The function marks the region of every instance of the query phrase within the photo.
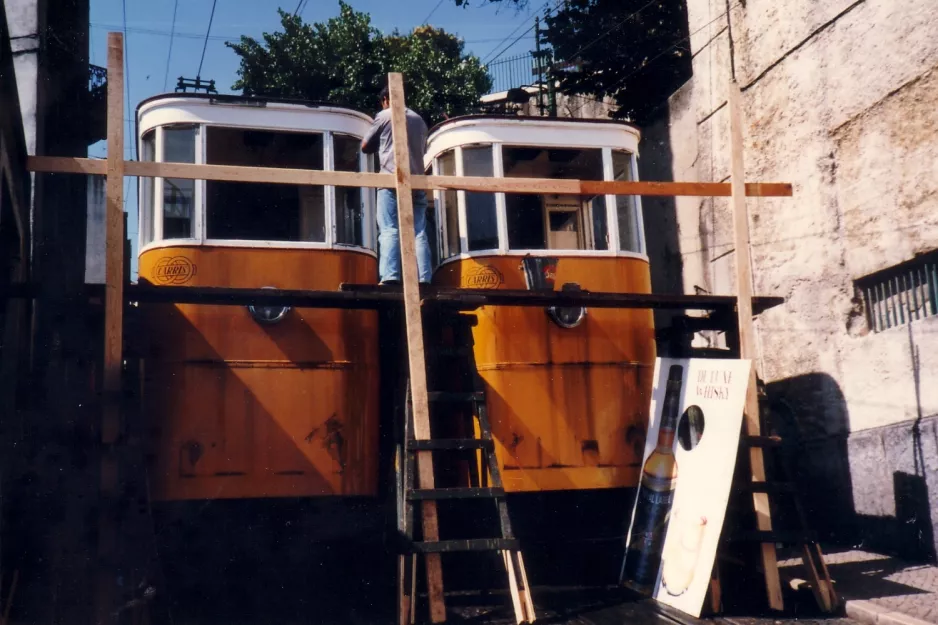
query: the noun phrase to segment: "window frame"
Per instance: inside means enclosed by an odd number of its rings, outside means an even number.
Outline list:
[[[375,190],[368,187],[360,187],[362,200],[362,246],[336,243],[336,202],[334,185],[324,185],[324,202],[326,233],[325,242],[301,241],[275,241],[240,239],[216,239],[208,237],[206,220],[207,202],[207,180],[195,180],[193,206],[194,215],[193,237],[168,239],[163,237],[163,177],[154,177],[152,215],[145,215],[144,202],[139,202],[137,217],[149,219],[147,226],[152,228],[152,237],[148,243],[143,236],[139,236],[140,254],[149,249],[179,245],[202,245],[206,246],[272,249],[330,249],[362,252],[377,258],[377,234],[374,222],[376,209]],[[164,129],[176,126],[194,126],[196,130],[195,164],[205,164],[207,160],[207,136],[209,127],[243,130],[260,130],[281,133],[319,134],[323,136],[323,171],[334,171],[334,135],[339,134],[351,137],[360,142],[363,137],[350,132],[337,132],[329,130],[313,131],[309,130],[210,122],[159,124],[148,130],[141,137],[150,132],[155,133],[154,148],[154,162],[164,162]],[[368,156],[359,152],[359,162],[362,173],[371,173],[371,163]],[[139,190],[143,192],[144,186],[142,178],[139,183]]]
[[[533,254],[547,254],[559,256],[604,257],[630,257],[648,260],[641,202],[641,196],[632,196],[632,216],[638,235],[638,251],[621,249],[616,195],[604,195],[608,244],[607,249],[563,250],[510,249],[509,244],[506,193],[496,193],[496,213],[498,236],[498,247],[493,249],[468,251],[467,206],[465,190],[457,190],[457,203],[460,249],[454,253],[450,250],[446,228],[443,192],[437,191],[437,210],[440,235],[440,266],[452,261],[482,256],[523,256]],[[487,145],[492,148],[493,173],[495,178],[504,178],[504,156],[503,151],[505,147],[525,147],[549,149],[554,146],[498,141],[454,145],[443,150],[432,157],[432,168],[435,175],[440,171],[440,158],[451,150],[455,153],[456,176],[464,176],[463,147],[478,148]],[[600,149],[602,155],[603,181],[614,181],[613,151],[630,155],[630,174],[632,180],[637,180],[637,154],[631,150],[606,146],[573,145],[568,148],[581,150]],[[595,236],[592,220],[584,228],[584,235]]]

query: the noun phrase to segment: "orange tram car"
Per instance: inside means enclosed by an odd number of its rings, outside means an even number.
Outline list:
[[[220,554],[223,569],[279,570],[302,584],[316,571],[375,569],[375,552],[360,546],[331,563],[323,545],[336,541],[384,540],[394,523],[389,474],[393,467],[387,382],[406,362],[382,356],[381,311],[180,304],[141,305],[138,342],[144,363],[142,402],[149,449],[147,477],[163,553],[180,553],[172,575],[206,580],[205,564]],[[619,552],[632,491],[638,483],[656,350],[651,310],[569,309],[489,306],[474,310],[473,357],[482,380],[511,515],[522,539],[548,524],[545,514],[583,536],[591,523],[597,535],[620,537],[618,543],[602,543],[602,552]],[[263,288],[335,291],[344,283],[377,285],[374,189],[155,178],[139,180],[139,283],[158,286]],[[583,289],[592,291],[650,293],[650,276],[639,197],[576,196],[436,191],[432,196],[427,225],[435,260],[434,286],[498,289]],[[338,107],[233,96],[166,94],[142,102],[137,109],[138,148],[141,160],[358,172],[374,171],[374,160],[359,151],[371,117]],[[439,175],[636,180],[638,129],[620,122],[483,116],[450,119],[429,133],[427,170]],[[526,552],[532,583],[540,582],[535,557]]]

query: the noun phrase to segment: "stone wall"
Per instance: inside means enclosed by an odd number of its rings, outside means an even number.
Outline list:
[[[749,199],[754,287],[758,294],[785,296],[785,304],[762,315],[757,324],[761,372],[775,401],[791,406],[803,454],[804,483],[826,497],[805,495],[818,502],[818,526],[845,541],[880,534],[876,547],[913,555],[899,533],[878,531],[914,508],[918,524],[927,520],[925,556],[934,559],[938,509],[928,503],[938,501],[938,449],[932,417],[938,411],[938,349],[938,318],[919,319],[881,332],[871,332],[854,280],[938,248],[938,4],[931,0],[790,0],[741,0],[730,3],[730,29],[727,25],[725,0],[687,0],[693,59],[693,78],[673,95],[661,121],[646,128],[642,146],[643,178],[683,180],[726,181],[729,175],[727,86],[731,77],[730,32],[737,80],[743,90],[746,179],[792,182],[794,198]],[[680,272],[683,292],[733,293],[735,286],[733,234],[730,207],[725,199],[680,198],[672,205],[676,224],[668,236],[677,243],[680,264],[667,257],[652,259]],[[848,524],[834,520],[833,515],[851,512]],[[851,510],[833,510],[833,500]]]

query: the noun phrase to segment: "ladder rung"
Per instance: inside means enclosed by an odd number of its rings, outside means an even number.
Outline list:
[[[520,542],[516,539],[492,538],[494,539],[477,539],[449,540],[430,542],[410,542],[410,550],[415,553],[436,553],[482,551],[513,550],[520,550]]]
[[[779,447],[782,443],[781,437],[777,436],[747,436],[749,435],[740,437],[742,442],[750,447],[760,447],[764,448],[769,447]]]
[[[428,392],[428,400],[432,402],[463,402],[484,401],[486,395],[482,392]]]
[[[503,497],[505,493],[503,488],[474,488],[460,487],[458,488],[418,489],[409,492],[407,496],[408,500],[428,500],[451,499],[465,499],[486,498]]]
[[[469,450],[490,449],[494,449],[494,441],[482,439],[435,439],[433,440],[412,440],[407,443],[407,449],[410,451],[428,451],[447,450],[456,451]]]
[[[800,545],[816,543],[816,533],[806,530],[801,532],[783,531],[751,531],[741,532],[727,537],[725,542],[748,542],[771,543],[781,543],[791,545]]]

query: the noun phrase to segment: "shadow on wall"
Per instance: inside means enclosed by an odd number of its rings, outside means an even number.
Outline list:
[[[647,252],[650,262],[652,292],[662,294],[683,294],[683,263],[680,251],[675,197],[654,197],[648,196],[641,199],[642,203]],[[670,120],[669,107],[664,106],[659,109],[660,115],[651,119],[643,126],[638,163],[639,179],[645,181],[670,181],[674,180],[673,165],[673,154],[670,136]],[[666,327],[674,311],[655,311],[655,327]]]
[[[769,427],[785,441],[782,452],[793,473],[809,524],[823,542],[894,555],[913,562],[936,563],[936,549],[933,514],[929,489],[936,490],[938,484],[929,484],[924,460],[935,450],[922,442],[936,438],[938,419],[919,420],[850,434],[847,408],[840,387],[834,379],[821,372],[779,380],[767,385]],[[792,509],[783,508],[777,512],[780,526],[795,527]]]

